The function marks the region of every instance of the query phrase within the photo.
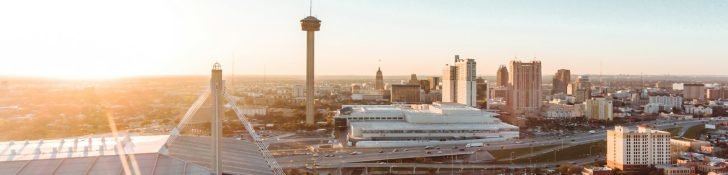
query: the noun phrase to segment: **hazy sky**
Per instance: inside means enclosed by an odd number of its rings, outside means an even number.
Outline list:
[[[728,1],[453,1],[395,0],[361,1],[315,0],[312,13],[323,21],[321,31],[317,32],[316,73],[320,75],[374,75],[380,58],[384,75],[404,75],[414,73],[422,75],[439,75],[444,64],[452,63],[454,54],[477,59],[479,75],[494,75],[499,64],[506,64],[515,57],[525,61],[535,59],[543,61],[543,75],[550,75],[560,68],[571,69],[573,74],[598,74],[601,60],[604,74],[695,74],[728,75]],[[308,15],[308,1],[236,0],[120,0],[116,1],[94,0],[13,0],[0,2],[0,75],[19,75],[64,78],[98,78],[142,75],[207,74],[215,61],[221,62],[226,72],[230,70],[232,55],[236,57],[235,70],[237,74],[268,74],[301,75],[305,74],[305,34],[300,28],[299,20]]]

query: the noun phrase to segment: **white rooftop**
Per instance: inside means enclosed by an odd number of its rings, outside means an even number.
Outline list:
[[[167,141],[168,135],[155,135],[153,136],[144,136],[116,137],[95,137],[91,138],[87,137],[67,139],[41,140],[21,141],[8,141],[0,142],[0,162],[8,161],[50,159],[65,158],[92,157],[106,155],[117,155],[120,153],[132,154],[149,153],[158,153],[160,149]],[[118,143],[122,150],[115,149]]]
[[[364,130],[491,130],[496,131],[500,129],[517,129],[518,127],[504,123],[482,124],[484,123],[445,123],[425,124],[411,123],[403,121],[357,121],[355,122],[351,122],[351,126],[355,128],[361,128]]]

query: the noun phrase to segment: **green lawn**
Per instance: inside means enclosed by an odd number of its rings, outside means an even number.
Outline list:
[[[686,138],[697,139],[705,128],[704,129],[704,125],[700,124],[702,125],[699,125],[693,126],[688,129],[683,136],[684,137]]]
[[[492,150],[488,152],[495,158],[498,159],[506,159],[510,158],[511,154],[511,152],[513,152],[513,156],[516,157],[521,155],[530,154],[531,152],[531,147],[528,147],[524,148],[509,149],[497,150]],[[533,152],[537,152],[541,150],[552,148],[558,146],[556,145],[547,145],[545,146],[534,146],[533,148]]]
[[[674,127],[676,128],[671,128],[663,129],[663,131],[666,131],[671,133],[671,136],[678,136],[679,133],[681,129],[680,127]]]
[[[576,145],[571,147],[566,148],[560,151],[556,151],[547,153],[537,156],[531,158],[532,163],[537,163],[558,161],[578,159],[588,157],[591,149],[593,155],[600,155],[604,156],[606,153],[606,141],[598,141],[600,142],[595,142],[587,144]],[[525,158],[512,161],[515,163],[529,163],[529,158]]]

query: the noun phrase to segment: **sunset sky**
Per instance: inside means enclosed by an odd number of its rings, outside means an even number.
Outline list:
[[[534,58],[543,62],[543,75],[550,75],[560,68],[572,69],[572,74],[598,74],[601,60],[604,74],[705,75],[728,75],[728,1],[467,1],[380,0],[369,1],[315,0],[312,14],[322,20],[321,31],[316,33],[316,74],[321,75],[374,75],[380,60],[384,75],[439,75],[444,64],[452,63],[454,54],[477,59],[479,75],[494,75],[498,66],[516,58],[527,61]],[[107,78],[131,76],[208,74],[212,64],[218,60],[228,72],[234,54],[236,74],[263,74],[265,68],[268,75],[305,75],[305,32],[301,31],[299,20],[308,15],[309,0],[276,1],[222,0],[12,0],[0,2],[0,75],[15,75],[60,78]]]

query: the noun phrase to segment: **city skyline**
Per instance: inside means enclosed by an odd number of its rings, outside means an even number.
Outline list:
[[[559,69],[571,69],[575,75],[588,74],[702,75],[728,75],[725,69],[720,69],[728,55],[720,51],[728,45],[725,19],[728,13],[721,11],[728,3],[718,1],[710,3],[667,1],[658,4],[642,2],[621,1],[608,3],[592,1],[564,1],[560,3],[520,2],[463,2],[449,3],[432,1],[358,2],[313,1],[313,15],[325,19],[317,44],[317,75],[368,75],[381,64],[381,68],[388,75],[438,75],[441,67],[449,62],[452,54],[467,55],[478,62],[479,75],[494,75],[499,65],[506,64],[516,57],[522,61],[539,60],[543,62],[543,70],[547,75]],[[189,1],[133,1],[111,2],[76,1],[13,1],[0,4],[0,18],[8,27],[0,28],[0,47],[8,49],[0,54],[5,63],[0,65],[0,76],[27,76],[72,79],[86,79],[165,75],[203,75],[207,71],[196,65],[219,61],[232,71],[230,64],[235,56],[235,73],[241,75],[305,75],[304,40],[296,26],[299,17],[309,15],[308,1],[280,1],[276,2],[234,1],[201,2]],[[33,65],[36,69],[28,69],[20,65]],[[48,6],[36,6],[39,2]]]

